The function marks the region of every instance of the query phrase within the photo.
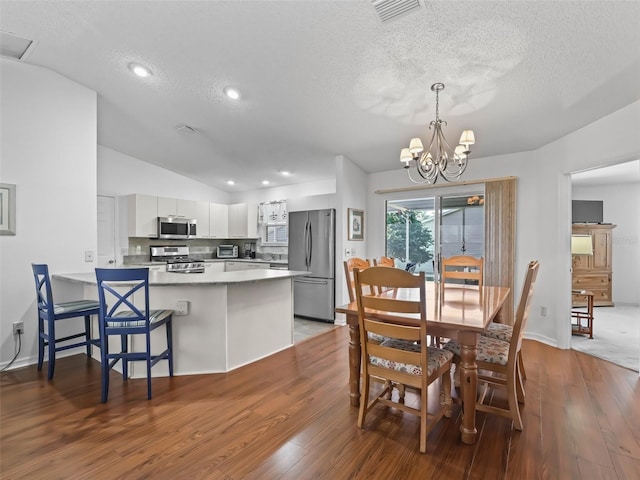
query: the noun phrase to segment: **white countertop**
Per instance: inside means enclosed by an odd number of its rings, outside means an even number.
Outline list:
[[[149,286],[182,285],[220,285],[233,284],[262,281],[287,278],[298,276],[307,275],[307,272],[299,271],[264,269],[256,269],[231,272],[222,272],[186,273],[160,272],[149,271]],[[90,284],[97,285],[95,272],[58,274],[51,275],[53,279],[64,280],[79,283]]]
[[[236,262],[241,262],[262,263],[276,265],[288,265],[288,260],[276,260],[256,259],[241,257],[235,258],[219,258],[203,259],[202,261],[206,263],[213,263],[229,261]],[[139,261],[134,263],[128,263],[124,265],[125,267],[136,266],[146,266],[157,265],[165,263],[160,261]]]

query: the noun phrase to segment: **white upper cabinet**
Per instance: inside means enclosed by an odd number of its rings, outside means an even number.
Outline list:
[[[177,206],[178,200],[173,198],[163,197],[157,197],[157,216],[164,217],[177,216]]]
[[[257,238],[257,205],[244,203],[242,204],[237,204],[229,205],[229,219],[228,223],[229,227],[229,238]]]
[[[140,237],[157,238],[157,217],[180,217],[197,220],[197,238],[231,239],[229,238],[253,239],[258,237],[258,209],[256,204],[239,204],[229,205],[138,194],[132,194],[121,197],[121,232],[127,236],[122,238],[125,242],[127,237]]]
[[[157,219],[158,215],[157,204],[157,197],[148,195],[136,194],[126,196],[126,201],[127,237],[157,237]]]
[[[209,205],[209,237],[222,239],[229,238],[229,212],[228,205],[224,204],[217,204],[213,203]]]
[[[158,212],[157,216],[164,217],[173,217],[196,218],[196,202],[192,200],[185,200],[166,197],[157,197],[157,208]]]
[[[210,238],[210,204],[207,202],[200,202],[196,201],[195,203],[194,216],[188,218],[194,218],[196,221],[196,230],[198,238]]]

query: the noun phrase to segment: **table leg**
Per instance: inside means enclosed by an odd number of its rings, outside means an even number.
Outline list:
[[[594,302],[594,296],[592,295],[588,295],[587,298],[588,321],[589,327],[589,338],[593,340],[593,332],[594,312],[594,308],[593,310]]]
[[[461,427],[460,426],[462,443],[471,444],[475,443],[477,435],[475,413],[478,375],[477,364],[475,363],[477,352],[477,345],[478,333],[466,331],[461,331],[459,335],[459,341],[461,348],[460,377],[460,382],[463,405],[463,415]]]
[[[356,315],[355,320],[347,318],[347,321],[349,329],[349,374],[350,396],[350,402],[352,406],[358,407],[360,402],[360,381],[361,359],[360,332]]]

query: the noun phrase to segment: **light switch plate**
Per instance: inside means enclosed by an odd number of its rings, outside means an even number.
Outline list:
[[[94,252],[92,251],[85,251],[85,262],[87,262],[89,263],[94,261]]]
[[[180,316],[188,315],[189,307],[189,301],[176,301],[176,302],[174,310],[175,315]]]

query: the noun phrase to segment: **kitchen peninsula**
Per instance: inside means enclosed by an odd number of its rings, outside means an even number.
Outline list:
[[[286,270],[257,269],[231,272],[206,271],[202,273],[189,274],[149,271],[150,304],[152,309],[176,309],[177,302],[189,302],[187,315],[173,315],[174,375],[182,375],[227,372],[287,348],[293,344],[293,277],[305,273]],[[52,275],[54,282],[63,282],[66,291],[72,290],[77,298],[98,299],[95,272]],[[145,377],[144,364],[135,361],[130,368],[131,377]],[[153,370],[154,376],[168,376],[167,362],[160,362]],[[164,345],[163,331],[153,331],[151,345]],[[95,348],[93,357],[99,359],[99,352]],[[97,331],[97,319],[92,327]],[[145,339],[135,338],[136,343]]]

